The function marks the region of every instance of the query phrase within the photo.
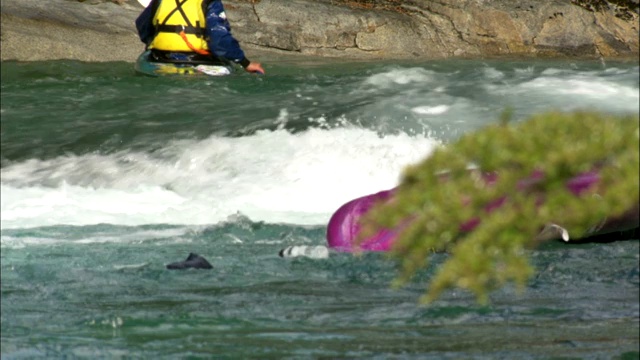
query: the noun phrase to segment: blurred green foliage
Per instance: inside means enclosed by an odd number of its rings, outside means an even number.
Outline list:
[[[497,124],[466,135],[453,143],[437,150],[428,158],[406,170],[393,201],[374,207],[362,220],[364,238],[382,228],[402,230],[389,255],[399,262],[400,272],[393,285],[401,286],[411,279],[418,269],[426,267],[431,253],[445,251],[451,254],[431,280],[422,301],[433,302],[444,290],[456,287],[472,291],[481,303],[487,303],[489,292],[513,281],[521,291],[534,271],[528,260],[527,250],[537,244],[536,236],[546,224],[555,223],[567,229],[572,238],[580,238],[589,233],[589,228],[610,216],[619,215],[639,203],[639,120],[637,116],[617,116],[588,112],[571,113],[545,113],[517,123],[510,123],[506,113]],[[598,170],[600,178],[597,184],[578,196],[567,190],[567,182],[578,174]],[[523,191],[522,182],[537,173],[545,175]],[[472,219],[480,220],[471,232],[461,229]],[[487,212],[487,206],[508,195],[497,209]],[[487,174],[495,174],[495,182],[487,181]]]

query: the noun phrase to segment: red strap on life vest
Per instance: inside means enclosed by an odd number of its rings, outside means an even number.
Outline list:
[[[182,30],[179,34],[181,37],[185,42],[190,49],[195,52],[202,55],[211,55],[211,54],[208,50],[198,49],[193,46],[188,40],[187,36],[184,30]]]

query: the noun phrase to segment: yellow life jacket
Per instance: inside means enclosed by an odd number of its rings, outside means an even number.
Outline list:
[[[203,52],[208,51],[208,47],[207,42],[204,36],[205,32],[205,13],[204,15],[202,0],[162,0],[159,5],[152,20],[157,34],[149,46],[149,49],[155,49],[164,51],[179,52]]]

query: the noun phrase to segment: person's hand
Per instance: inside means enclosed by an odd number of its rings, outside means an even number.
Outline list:
[[[264,74],[265,72],[260,63],[254,62],[250,62],[250,63],[245,69],[245,71],[252,73],[255,73]]]

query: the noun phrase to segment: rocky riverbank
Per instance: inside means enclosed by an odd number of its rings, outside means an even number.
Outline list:
[[[266,54],[362,59],[424,59],[500,57],[519,58],[530,57],[592,59],[599,58],[637,61],[639,57],[638,30],[638,1],[564,0],[406,0],[226,0],[225,5],[234,33],[250,57]],[[134,21],[142,9],[136,0],[1,0],[1,59],[30,61],[60,59],[74,59],[84,61],[134,61],[144,47],[137,37]]]

